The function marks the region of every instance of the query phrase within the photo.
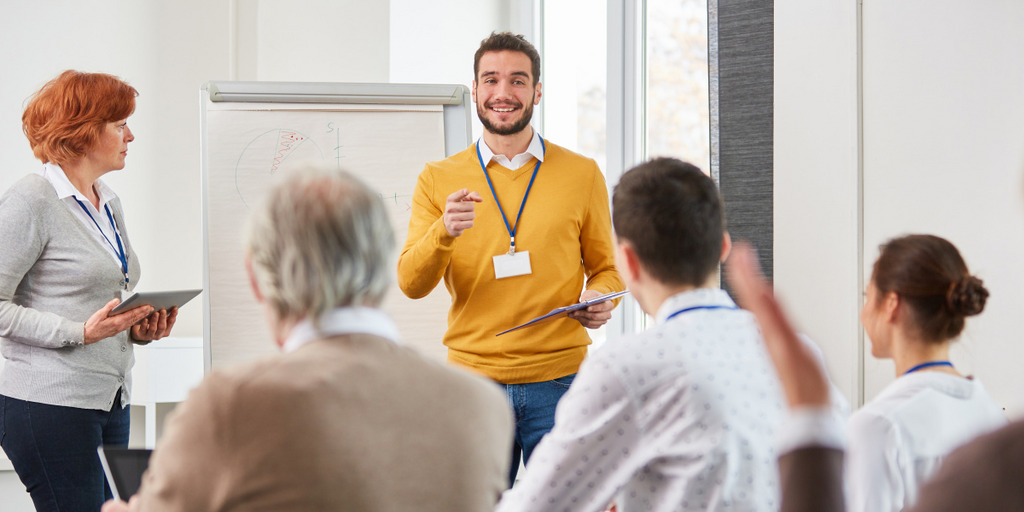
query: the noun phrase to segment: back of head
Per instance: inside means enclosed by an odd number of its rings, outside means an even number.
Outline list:
[[[540,81],[541,66],[541,62],[539,53],[534,46],[521,35],[508,32],[492,32],[490,36],[482,41],[474,57],[474,81],[479,77],[479,63],[483,55],[488,52],[511,51],[523,53],[529,57],[531,61],[531,69],[533,77],[533,85],[535,85]]]
[[[613,193],[613,225],[619,241],[628,241],[633,247],[644,267],[656,279],[666,284],[700,286],[715,272],[720,261],[724,231],[723,205],[714,181],[694,165],[671,158],[657,158],[631,169],[622,176]]]
[[[872,280],[880,295],[895,292],[911,313],[909,320],[924,340],[945,341],[957,337],[963,330],[965,317],[980,314],[984,308],[989,293],[980,279],[970,275],[967,266],[955,246],[945,239],[931,235],[914,234],[892,239],[881,246],[881,253],[874,265]]]
[[[23,130],[30,143],[35,157],[45,163],[65,164],[83,156],[93,147],[107,123],[124,120],[134,112],[137,90],[118,78],[104,73],[85,73],[68,69],[46,84],[30,98],[22,117]]]
[[[395,240],[384,205],[379,195],[352,175],[339,169],[307,164],[281,173],[285,176],[272,187],[264,201],[251,213],[246,244],[258,290],[280,320],[307,318],[315,322],[324,313],[334,308],[353,306],[379,306],[391,282],[391,261]]]

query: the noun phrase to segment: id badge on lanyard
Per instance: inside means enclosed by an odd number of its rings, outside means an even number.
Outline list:
[[[99,226],[99,224],[88,209],[83,202],[76,197],[74,198],[84,212],[93,222],[100,234],[114,252],[120,263],[121,269],[124,276],[122,296],[128,291],[130,282],[127,258],[127,254],[116,227],[112,214],[108,205],[104,204],[104,208],[106,213],[117,244],[116,247],[114,245]]]
[[[495,274],[495,278],[498,279],[523,275],[528,275],[532,273],[529,255],[529,251],[518,252],[493,256],[493,262]]]
[[[515,240],[519,222],[529,194],[542,162],[538,159],[516,218],[515,225],[510,225],[507,218],[497,197],[495,189],[483,162],[479,147],[479,139],[477,145],[478,160],[484,173],[496,204],[508,231],[510,238],[509,251],[505,254],[492,256],[496,279],[532,274],[529,251],[516,251]],[[542,151],[546,152],[546,147],[543,138],[539,138],[542,146]]]

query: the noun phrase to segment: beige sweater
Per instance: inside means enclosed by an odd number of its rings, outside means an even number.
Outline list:
[[[316,340],[292,352],[212,374],[169,417],[165,433],[152,458],[139,494],[143,510],[178,511],[318,511],[322,510],[383,511],[490,511],[506,486],[512,435],[511,413],[497,386],[479,377],[426,360],[409,349],[372,335],[356,334]]]

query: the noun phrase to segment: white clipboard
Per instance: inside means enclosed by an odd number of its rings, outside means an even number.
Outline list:
[[[514,327],[498,333],[497,336],[542,322],[567,316],[569,312],[586,308],[593,305],[615,299],[630,292],[626,290],[624,291],[608,293],[592,299],[555,309],[546,314]]]

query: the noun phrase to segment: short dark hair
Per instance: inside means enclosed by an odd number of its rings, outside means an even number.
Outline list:
[[[533,45],[520,34],[514,34],[510,32],[492,32],[490,36],[482,41],[474,57],[474,81],[479,77],[479,63],[483,55],[488,52],[509,51],[514,51],[523,53],[530,58],[532,65],[533,85],[536,86],[539,81],[541,72],[541,62],[539,53]]]
[[[959,252],[953,244],[937,235],[913,234],[891,239],[880,247],[881,253],[873,266],[872,280],[880,296],[894,291],[908,307],[912,325],[925,340],[945,342],[958,336],[964,328],[965,317],[980,314],[984,308],[989,293],[980,279],[971,275]]]
[[[617,237],[631,244],[645,268],[653,277],[667,284],[700,286],[716,271],[720,260],[725,226],[723,204],[714,181],[696,166],[673,158],[656,158],[633,168],[622,176],[613,192],[613,224]]]

